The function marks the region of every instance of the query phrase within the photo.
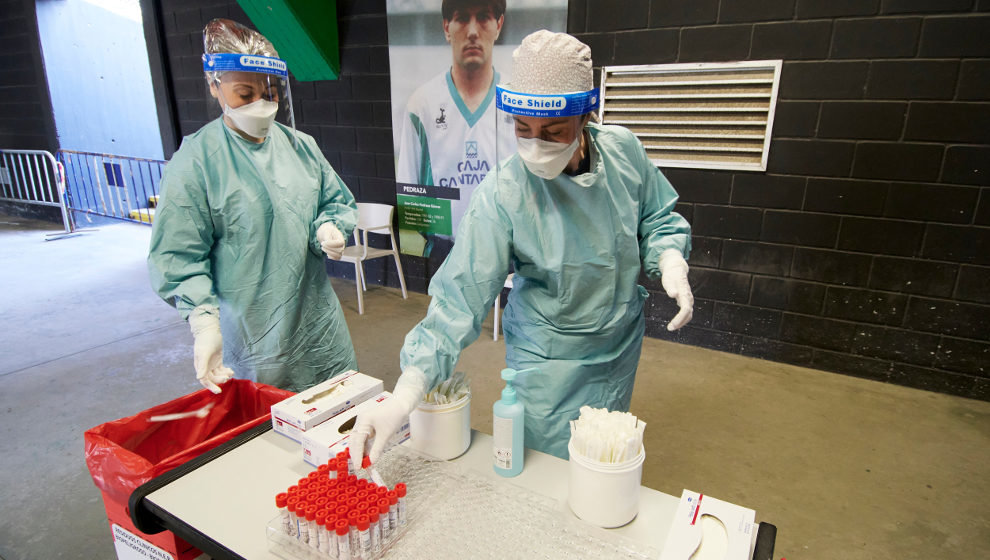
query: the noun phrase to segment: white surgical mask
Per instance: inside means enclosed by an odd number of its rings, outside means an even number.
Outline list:
[[[544,179],[552,179],[558,176],[564,169],[578,147],[580,138],[580,133],[571,144],[547,141],[537,138],[517,138],[517,144],[519,155],[530,172]]]
[[[273,123],[278,109],[278,103],[262,99],[258,100],[236,108],[225,105],[224,112],[238,129],[248,135],[255,138],[266,138]]]

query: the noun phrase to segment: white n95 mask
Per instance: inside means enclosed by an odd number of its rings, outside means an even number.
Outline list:
[[[266,138],[273,123],[278,109],[278,103],[262,99],[235,108],[225,105],[224,114],[229,117],[235,126],[244,133],[255,138]]]
[[[546,141],[536,138],[517,138],[517,148],[520,156],[529,171],[541,178],[549,180],[558,176],[564,169],[578,147],[580,138],[580,133],[571,144]]]

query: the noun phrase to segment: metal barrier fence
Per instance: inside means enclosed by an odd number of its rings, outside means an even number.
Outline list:
[[[75,229],[65,202],[65,175],[63,165],[49,152],[42,150],[22,150],[0,149],[0,200],[44,206],[60,207],[66,234],[70,233]]]
[[[166,161],[59,149],[58,155],[65,168],[67,191],[67,207],[74,211],[111,218],[150,224],[153,217],[163,170]]]

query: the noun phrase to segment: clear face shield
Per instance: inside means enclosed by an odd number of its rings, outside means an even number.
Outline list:
[[[515,145],[510,153],[498,153],[500,163],[517,151],[530,174],[542,179],[552,180],[562,173],[579,146],[585,114],[596,110],[599,105],[599,90],[558,94],[531,94],[512,91],[508,86],[496,86],[497,128],[510,129],[512,135],[516,137]],[[500,137],[509,130],[497,130]]]
[[[283,60],[264,56],[223,53],[203,55],[203,66],[207,74],[211,95],[216,101],[211,104],[214,112],[221,111],[227,125],[250,140],[262,141],[270,134],[276,120],[290,129],[293,144],[296,140],[294,116],[287,67]]]

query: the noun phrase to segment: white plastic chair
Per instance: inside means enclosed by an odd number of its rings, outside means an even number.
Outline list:
[[[494,319],[493,338],[496,342],[498,340],[501,308],[500,302],[501,296],[501,290],[495,300],[493,312]],[[511,289],[513,286],[513,281],[514,273],[510,273],[504,283],[504,287]]]
[[[359,314],[363,314],[363,293],[366,289],[366,284],[363,266],[364,261],[382,257],[393,256],[402,290],[403,299],[407,299],[407,292],[400,260],[392,226],[394,207],[386,204],[368,203],[357,203],[359,216],[357,225],[353,232],[355,245],[345,247],[343,254],[340,260],[353,263],[355,267]],[[368,247],[368,232],[386,235],[390,237],[390,248],[386,249]]]

